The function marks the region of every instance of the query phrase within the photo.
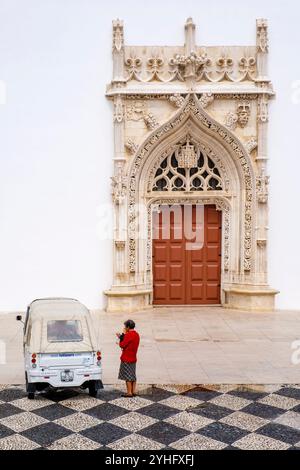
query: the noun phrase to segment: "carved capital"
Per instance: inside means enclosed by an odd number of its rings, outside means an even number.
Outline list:
[[[211,93],[203,93],[199,99],[198,101],[202,108],[206,108],[214,101],[214,97],[213,93],[209,92]]]

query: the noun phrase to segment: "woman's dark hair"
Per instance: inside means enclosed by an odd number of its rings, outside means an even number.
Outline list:
[[[134,321],[129,319],[130,320],[125,321],[124,324],[125,328],[134,329],[135,327],[135,323]]]

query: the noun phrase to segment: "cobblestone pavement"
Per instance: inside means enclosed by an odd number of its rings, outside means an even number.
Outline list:
[[[100,391],[97,398],[91,398],[86,393],[72,390],[39,394],[34,400],[28,400],[23,386],[2,386],[0,388],[0,449],[77,449],[130,449],[134,450],[141,449],[155,450],[166,449],[188,450],[197,449],[300,449],[300,385],[267,385],[263,386],[211,385],[172,385],[140,386],[139,396],[130,399],[121,397],[121,389],[117,386],[107,386]]]
[[[185,307],[175,306],[154,308],[129,314],[136,323],[141,339],[138,355],[137,373],[139,382],[147,384],[180,384],[184,383],[237,384],[266,384],[299,383],[300,367],[291,359],[300,337],[300,311],[252,312],[232,310],[220,307]],[[0,357],[2,345],[7,360],[0,360],[0,384],[24,384],[23,331],[22,323],[15,321],[15,313],[0,314]],[[93,311],[94,330],[101,346],[103,361],[103,383],[108,384],[116,383],[120,361],[120,349],[116,342],[115,332],[123,328],[123,322],[128,319],[128,314]]]

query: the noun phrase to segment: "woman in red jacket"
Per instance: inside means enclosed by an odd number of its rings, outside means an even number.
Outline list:
[[[139,335],[135,330],[135,324],[133,320],[127,320],[124,324],[124,332],[121,334],[117,332],[117,336],[119,339],[119,345],[122,350],[121,358],[120,356],[121,361],[118,379],[126,381],[127,393],[121,396],[128,397],[132,397],[136,396],[136,372],[137,352],[139,345],[140,339]]]

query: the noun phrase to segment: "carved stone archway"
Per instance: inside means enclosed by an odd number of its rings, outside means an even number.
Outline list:
[[[132,310],[151,306],[152,292],[151,241],[151,215],[154,206],[165,204],[214,204],[223,213],[221,297],[222,304],[229,307],[253,309],[273,309],[275,291],[267,285],[266,243],[267,213],[267,187],[265,143],[266,139],[267,103],[272,91],[269,81],[264,75],[266,47],[259,34],[266,34],[266,23],[258,20],[257,27],[258,43],[252,57],[241,57],[238,62],[240,70],[245,72],[236,78],[232,70],[233,59],[222,57],[215,60],[216,71],[207,69],[214,62],[207,57],[207,52],[199,49],[194,42],[194,26],[189,18],[186,26],[186,42],[184,55],[174,55],[174,48],[165,51],[165,57],[175,56],[168,62],[173,71],[172,79],[167,78],[167,70],[162,70],[165,59],[154,56],[143,60],[137,56],[142,53],[138,47],[127,51],[123,43],[123,27],[120,21],[114,22],[114,79],[107,95],[114,99],[115,143],[115,174],[113,178],[113,198],[115,205],[116,224],[114,246],[114,281],[111,290],[106,292],[108,299],[108,310]],[[164,158],[170,165],[172,151],[180,156],[183,148],[188,149],[188,156],[196,158],[196,152],[203,152],[205,162],[215,162],[217,175],[212,186],[206,183],[199,172],[198,187],[184,187],[179,190],[164,180],[165,187],[156,187],[154,183],[159,166]],[[205,83],[214,81],[213,88],[207,90]],[[180,175],[173,169],[174,181]],[[219,79],[212,80],[214,73],[218,74]],[[192,55],[194,68],[189,66]],[[180,185],[186,181],[183,177]]]

